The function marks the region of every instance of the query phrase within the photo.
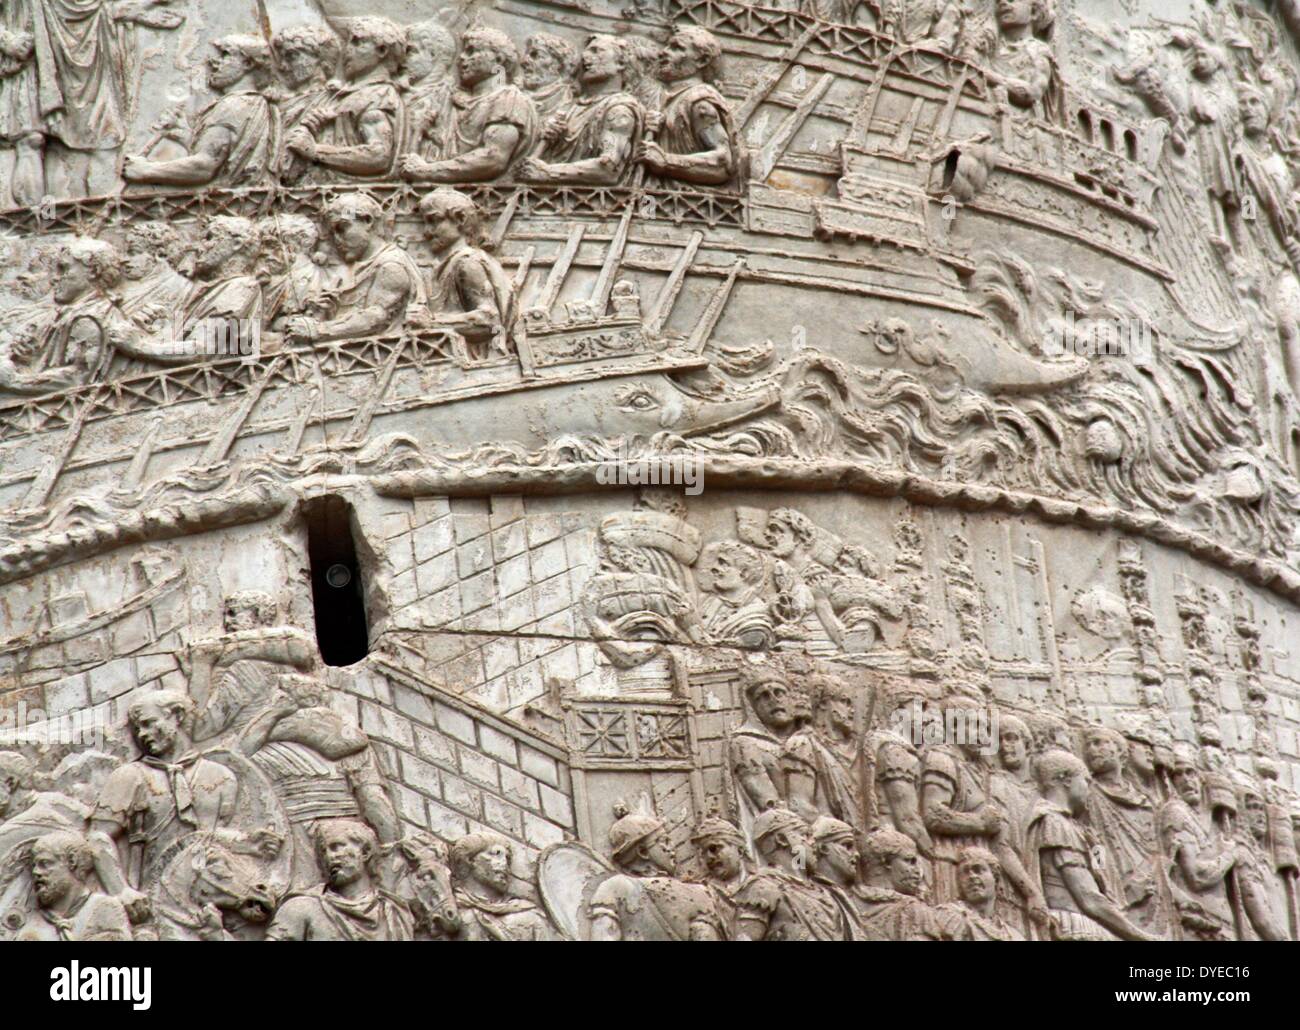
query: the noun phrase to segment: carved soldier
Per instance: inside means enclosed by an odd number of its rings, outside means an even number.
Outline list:
[[[1274,898],[1280,901],[1285,915],[1283,921],[1290,931],[1292,940],[1300,940],[1300,910],[1297,906],[1297,878],[1300,874],[1300,857],[1295,846],[1291,813],[1296,803],[1296,795],[1278,782],[1280,771],[1272,757],[1257,752],[1254,763],[1259,779],[1258,787],[1263,799],[1262,816],[1242,805],[1246,819],[1259,820],[1250,830],[1256,834],[1262,827],[1264,834],[1264,850],[1269,860],[1269,865],[1275,879],[1269,883]]]
[[[121,257],[115,247],[104,241],[76,237],[61,246],[55,259],[55,279],[52,297],[59,315],[40,332],[32,357],[16,362],[12,354],[0,363],[0,389],[18,393],[41,393],[77,385],[92,379],[108,360],[110,347],[133,334],[134,328],[114,295],[121,276]]]
[[[857,939],[866,936],[859,913],[869,904],[868,897],[870,893],[861,883],[861,858],[858,833],[853,827],[837,819],[821,816],[812,825],[810,833],[812,852],[812,876],[814,880],[829,887],[847,914]]]
[[[437,21],[426,21],[409,26],[406,31],[406,44],[402,78],[399,84],[404,96],[406,113],[405,134],[400,150],[403,155],[414,154],[430,162],[441,156],[451,112],[451,97],[455,83],[454,74],[456,43],[451,33]]]
[[[580,96],[543,126],[542,143],[536,154],[521,161],[516,175],[522,180],[542,183],[611,186],[626,182],[632,176],[634,151],[642,134],[645,114],[641,102],[625,88],[629,57],[626,41],[605,34],[590,37],[579,60]]]
[[[416,328],[453,328],[465,338],[471,354],[477,358],[514,354],[518,308],[515,287],[497,260],[484,250],[488,243],[478,206],[463,193],[441,187],[423,198],[418,207],[424,224],[424,236],[438,261],[433,273],[428,318],[414,312],[408,324]]]
[[[887,827],[881,827],[868,834],[864,842],[864,858],[865,880],[854,894],[868,940],[939,940],[945,937],[944,925],[936,911],[924,899],[924,876],[915,843],[907,836]]]
[[[787,739],[782,751],[781,762],[785,776],[788,806],[809,821],[827,815],[856,827],[862,826],[861,771],[858,765],[858,739],[855,723],[855,694],[851,687],[826,675],[815,675],[808,680],[813,718]]]
[[[1116,900],[1129,920],[1151,933],[1162,936],[1171,932],[1171,910],[1163,874],[1154,804],[1124,776],[1125,741],[1119,733],[1101,726],[1090,726],[1083,733],[1083,757],[1093,782],[1087,811],[1091,828],[1098,834],[1112,862],[1102,870],[1109,896]]]
[[[67,941],[72,942],[101,941],[129,941],[133,939],[128,916],[120,901],[96,889],[93,881],[95,858],[92,848],[80,833],[64,830],[50,833],[35,840],[31,846],[29,870],[38,905],[37,911],[40,921],[27,924],[18,935],[17,940]]]
[[[604,880],[590,898],[591,939],[609,941],[650,940],[723,940],[726,931],[709,889],[699,884],[687,884],[675,878],[676,861],[668,845],[663,822],[654,816],[629,812],[620,806],[609,832],[611,855],[620,872]]]
[[[982,847],[966,847],[959,852],[957,860],[957,879],[959,902],[946,908],[940,917],[945,923],[945,939],[965,941],[1022,941],[1026,938],[1023,932],[998,914],[998,874],[1001,866],[993,853]],[[956,920],[955,926],[948,920]]]
[[[284,330],[291,341],[309,342],[388,333],[401,328],[410,306],[423,304],[426,299],[423,277],[412,259],[401,247],[382,236],[383,211],[375,200],[365,193],[339,195],[330,202],[324,212],[324,219],[335,248],[345,264],[342,283],[332,298],[333,317],[293,316],[286,320]]]
[[[295,128],[285,134],[285,150],[312,166],[305,181],[324,183],[345,180],[373,181],[392,177],[405,131],[405,104],[394,80],[402,61],[405,43],[404,31],[389,19],[376,15],[347,19],[341,70],[346,83],[320,103],[304,112]]]
[[[736,924],[735,895],[747,879],[746,843],[742,834],[733,824],[717,817],[708,817],[697,824],[691,838],[705,870],[704,882],[713,895],[715,907],[725,929],[727,939],[734,939]]]
[[[1050,712],[1036,710],[1026,714],[1025,721],[1031,730],[1033,756],[1041,755],[1051,750],[1072,751],[1074,746],[1070,726],[1064,719]]]
[[[861,859],[856,832],[852,826],[839,820],[821,815],[811,824],[810,835],[812,854],[811,876],[817,881],[849,892],[856,887],[859,880]]]
[[[67,832],[77,835],[90,850],[94,870],[103,889],[117,899],[136,923],[149,919],[150,907],[147,897],[127,882],[114,842],[102,833],[94,832],[82,836],[92,810],[79,800],[55,791],[35,791],[34,786],[35,768],[32,762],[17,752],[0,751],[0,864],[12,867],[23,849],[36,840],[52,833]]]
[[[1027,724],[1014,714],[1003,712],[997,717],[998,750],[989,780],[989,795],[1006,812],[1008,833],[1013,847],[1018,853],[1022,850],[1024,823],[1037,795],[1028,754],[1032,736]]]
[[[572,77],[576,56],[572,47],[567,41],[555,35],[543,32],[532,35],[525,42],[523,58],[520,67],[522,86],[529,94],[535,106],[540,124],[544,125],[547,120],[567,107],[574,99]]]
[[[337,77],[342,46],[337,34],[326,24],[304,23],[277,31],[272,38],[272,47],[282,82],[278,103],[285,137],[301,126],[305,115],[321,108],[338,88]],[[277,172],[281,181],[289,185],[296,184],[311,166],[296,154],[286,151],[279,155]]]
[[[653,119],[655,140],[642,140],[636,155],[651,173],[698,185],[722,185],[735,180],[739,164],[740,146],[728,103],[712,84],[721,55],[721,48],[715,37],[705,29],[693,26],[677,30],[664,47],[657,72],[667,89],[660,115]]]
[[[1168,795],[1167,768],[1172,759],[1172,742],[1166,739],[1167,735],[1148,723],[1135,718],[1120,718],[1118,728],[1126,744],[1125,767],[1132,783],[1140,793],[1158,807]]]
[[[1007,813],[996,803],[990,792],[988,769],[984,765],[978,729],[983,704],[971,697],[955,696],[943,700],[946,730],[948,714],[955,712],[965,718],[964,733],[959,725],[956,742],[927,748],[924,758],[922,812],[926,827],[934,841],[935,895],[940,903],[957,900],[956,875],[956,854],[962,846],[983,845],[996,854],[1007,879],[1027,905],[1032,918],[1041,923],[1045,918],[1043,899],[1015,849]]]
[[[783,671],[771,664],[756,667],[744,666],[741,673],[741,693],[746,719],[732,734],[728,745],[731,770],[738,787],[738,799],[745,817],[741,825],[746,825],[764,811],[785,802],[784,772],[781,766],[781,754],[785,743],[795,728],[791,689]]]
[[[128,182],[186,187],[245,187],[262,183],[272,174],[280,137],[280,118],[267,96],[271,65],[271,48],[260,37],[235,35],[213,41],[213,52],[208,61],[208,81],[219,97],[203,111],[194,125],[187,156],[156,162],[141,154],[126,157],[121,174]]]
[[[273,941],[407,941],[413,938],[413,919],[404,903],[378,886],[379,843],[372,830],[363,823],[347,819],[322,820],[314,830],[318,859],[327,881],[312,889],[290,896],[281,905],[267,931],[265,939]]]
[[[470,941],[529,941],[554,939],[558,936],[539,906],[528,899],[510,894],[513,849],[509,841],[499,834],[485,831],[461,837],[451,848],[450,859],[456,904],[459,914],[459,928],[452,939]]]
[[[921,760],[917,742],[919,738],[919,722],[913,715],[922,712],[922,702],[928,696],[924,686],[905,680],[890,680],[880,688],[883,726],[868,734],[863,747],[865,765],[863,778],[867,795],[865,802],[867,828],[885,827],[897,830],[910,838],[920,853],[928,858],[933,852],[934,845],[921,813]]]
[[[140,694],[128,707],[128,723],[142,756],[114,770],[105,782],[92,818],[92,828],[107,835],[118,848],[120,863],[131,887],[147,891],[156,885],[173,846],[190,834],[232,826],[238,785],[230,769],[200,755],[191,742],[194,708],[191,698],[177,691],[161,690]]]
[[[1037,885],[1051,913],[1055,940],[1125,940],[1149,941],[1162,939],[1133,924],[1114,901],[1106,895],[1101,870],[1097,868],[1096,856],[1105,852],[1079,820],[1088,811],[1089,781],[1086,767],[1075,755],[1053,749],[1038,757],[1034,767],[1042,796],[1031,813],[1026,832],[1026,853]]]
[[[1269,845],[1269,817],[1265,796],[1258,784],[1246,774],[1239,772],[1235,778],[1242,825],[1238,833],[1242,846],[1235,870],[1240,891],[1245,918],[1242,922],[1242,937],[1251,940],[1291,940],[1288,913],[1288,900],[1284,881],[1278,877]]]
[[[175,339],[191,340],[193,346],[177,347],[171,338],[146,335],[134,329],[109,333],[115,348],[125,354],[153,362],[187,364],[195,361],[195,354],[218,353],[206,349],[208,342],[220,339],[237,343],[260,329],[263,309],[262,287],[254,272],[261,241],[257,226],[249,219],[238,216],[216,216],[207,221],[194,258],[194,285],[174,318]]]
[[[755,848],[765,865],[749,878],[735,895],[737,911],[737,940],[822,941],[858,939],[859,933],[842,895],[826,885],[812,882],[807,875],[811,849],[810,828],[800,817],[783,807],[765,810],[754,822],[752,836]]]
[[[1234,938],[1234,916],[1228,897],[1228,878],[1238,858],[1238,845],[1213,825],[1205,796],[1204,785],[1195,754],[1184,748],[1175,754],[1172,782],[1176,794],[1162,806],[1157,820],[1164,852],[1169,864],[1170,886],[1185,938],[1204,940],[1229,940]]]
[[[1032,114],[1046,121],[1059,122],[1063,116],[1063,89],[1056,59],[1049,41],[1056,17],[1056,0],[998,0],[995,8],[1000,40],[986,77],[990,83],[1005,92],[1007,102],[1013,109]]]
[[[701,591],[701,620],[711,639],[721,645],[765,652],[775,644],[776,638],[765,591],[766,569],[762,556],[753,548],[738,541],[713,541],[704,547],[697,562],[697,583]]]
[[[537,114],[531,98],[512,82],[519,58],[514,42],[498,30],[478,26],[464,33],[456,69],[463,91],[454,94],[438,160],[428,160],[417,154],[404,155],[398,166],[402,176],[417,182],[459,182],[486,181],[504,177],[534,145],[537,128]]]

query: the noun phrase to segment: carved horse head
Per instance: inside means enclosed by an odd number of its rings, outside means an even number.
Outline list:
[[[430,838],[403,841],[400,846],[408,865],[408,875],[414,896],[413,905],[418,917],[426,924],[431,932],[440,932],[451,937],[460,932],[461,919],[454,892],[445,846]]]
[[[239,853],[229,844],[208,833],[191,838],[191,843],[178,852],[162,876],[159,887],[160,899],[157,917],[166,936],[181,937],[203,936],[204,928],[211,929],[209,914],[215,909],[225,929],[234,929],[267,923],[274,913],[278,900],[274,891],[265,881],[262,867],[253,855]]]

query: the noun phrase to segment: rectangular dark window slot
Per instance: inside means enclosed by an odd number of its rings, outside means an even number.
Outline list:
[[[341,497],[330,496],[311,500],[304,505],[303,512],[307,530],[314,613],[319,653],[326,665],[347,666],[364,659],[368,653],[368,633],[363,587],[352,528],[354,523],[350,506]]]

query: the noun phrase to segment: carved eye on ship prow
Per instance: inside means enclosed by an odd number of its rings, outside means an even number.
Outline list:
[[[630,412],[646,412],[661,409],[663,405],[661,399],[646,386],[638,383],[625,388],[617,393],[615,397],[616,402],[621,409]]]

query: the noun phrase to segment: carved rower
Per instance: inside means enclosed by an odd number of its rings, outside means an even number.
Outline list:
[[[312,167],[308,173],[308,182],[327,182],[341,179],[376,180],[392,177],[405,127],[405,106],[394,79],[401,64],[406,39],[402,29],[387,18],[368,16],[348,20],[348,34],[343,47],[343,73],[346,83],[318,105],[302,114],[298,126],[285,135],[285,148]]]
[[[451,110],[450,106],[453,87],[456,44],[450,32],[436,21],[426,21],[407,27],[403,73],[399,86],[404,96],[406,112],[405,132],[400,150],[403,155],[414,154],[426,160],[436,159],[441,152]]]
[[[415,181],[434,182],[488,181],[506,175],[517,160],[532,149],[537,128],[537,115],[530,97],[511,82],[518,63],[518,53],[512,41],[497,29],[477,28],[465,33],[457,63],[458,78],[465,91],[453,94],[447,129],[443,132],[440,159],[431,161],[417,154],[406,154],[398,164],[402,176]]]
[[[286,136],[298,128],[307,113],[320,108],[338,87],[336,78],[342,46],[336,33],[326,25],[308,23],[287,28],[274,33],[272,45],[283,87],[278,99],[283,129]],[[277,170],[280,180],[286,184],[297,184],[311,166],[297,154],[287,151],[279,156]]]
[[[271,64],[271,48],[260,37],[235,35],[215,40],[208,64],[208,83],[220,96],[203,111],[193,128],[187,156],[155,162],[140,154],[126,157],[122,174],[128,182],[188,187],[242,187],[259,184],[271,174],[280,136],[280,118],[267,96]]]
[[[692,26],[677,31],[666,44],[659,61],[658,74],[667,87],[661,113],[648,118],[647,128],[657,139],[641,141],[636,157],[654,174],[698,185],[723,185],[736,179],[741,148],[728,103],[712,84],[722,50],[714,35],[701,28]]]
[[[85,383],[104,367],[111,345],[134,334],[134,328],[113,293],[121,278],[121,256],[111,243],[77,236],[60,247],[55,260],[55,279],[52,297],[58,311],[57,317],[44,323],[28,356],[0,347],[0,389],[18,393],[44,393]]]
[[[428,318],[415,311],[407,324],[420,328],[452,327],[464,336],[474,357],[513,354],[518,310],[514,286],[498,262],[484,250],[487,240],[481,223],[482,213],[470,198],[452,189],[440,188],[422,199],[419,208],[424,224],[424,235],[439,264],[434,268]]]
[[[521,82],[533,101],[541,124],[573,102],[573,85],[571,77],[576,58],[574,50],[566,40],[549,33],[537,33],[526,39],[521,67]]]
[[[334,198],[325,209],[324,218],[335,247],[346,266],[344,282],[333,299],[335,311],[333,318],[318,318],[301,315],[291,317],[285,321],[285,333],[291,341],[314,341],[380,334],[397,330],[404,323],[408,307],[425,303],[423,278],[417,266],[402,248],[381,235],[383,212],[376,201],[364,194],[349,194]]]
[[[122,353],[149,361],[176,364],[189,364],[215,339],[239,341],[250,326],[259,326],[262,318],[262,287],[254,272],[261,239],[257,226],[249,219],[236,216],[216,216],[207,222],[194,257],[194,285],[176,315],[176,338],[194,341],[192,347],[177,348],[167,334],[150,336],[136,331],[115,331],[110,334],[114,346]]]
[[[596,35],[589,39],[579,62],[580,95],[569,107],[552,118],[543,129],[543,143],[537,154],[522,161],[517,172],[520,179],[541,183],[595,185],[616,185],[628,181],[635,166],[633,156],[643,130],[645,114],[640,101],[624,87],[629,61],[627,44],[614,36]]]

